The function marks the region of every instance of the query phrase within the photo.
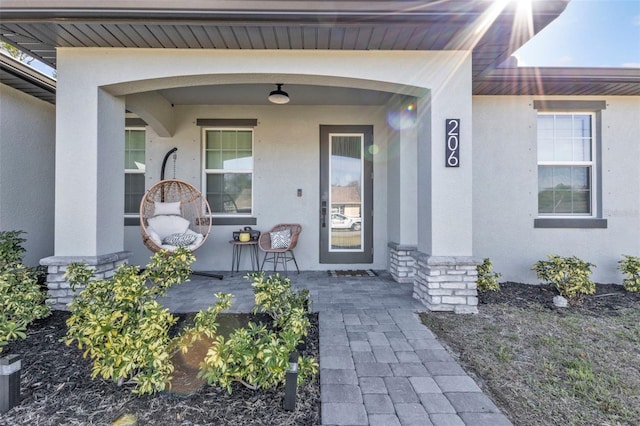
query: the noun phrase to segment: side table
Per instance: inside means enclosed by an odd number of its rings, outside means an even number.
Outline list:
[[[259,262],[258,241],[251,241],[243,242],[232,240],[228,243],[233,244],[232,259],[232,265],[231,272],[239,272],[241,257],[244,247],[248,247],[250,252],[251,262],[252,267],[253,271],[257,271],[259,268]]]

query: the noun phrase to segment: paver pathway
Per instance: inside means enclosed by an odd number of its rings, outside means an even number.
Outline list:
[[[323,425],[421,425],[451,425],[498,426],[511,424],[507,419],[443,347],[430,330],[421,324],[416,313],[426,309],[412,297],[412,285],[395,283],[386,273],[378,277],[348,278],[331,278],[323,271],[289,274],[293,287],[310,289],[313,310],[319,312],[320,340],[321,413]],[[196,276],[190,284],[173,288],[164,303],[174,312],[187,312],[204,308],[212,302],[212,293],[219,291],[234,293],[234,311],[248,312],[253,305],[253,293],[249,282],[240,275],[213,282]]]

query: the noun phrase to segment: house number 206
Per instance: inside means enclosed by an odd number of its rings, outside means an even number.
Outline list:
[[[460,119],[446,119],[446,167],[459,167],[460,159],[459,160],[460,148]]]

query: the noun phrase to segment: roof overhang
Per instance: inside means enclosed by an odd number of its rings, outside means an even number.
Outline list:
[[[400,1],[368,0],[325,1],[217,0],[188,0],[179,2],[164,0],[133,2],[126,0],[110,0],[93,3],[82,0],[3,0],[1,7],[0,38],[55,68],[56,64],[56,47],[109,47],[231,49],[325,49],[350,50],[473,50],[473,77],[477,78],[490,71],[505,60],[532,36],[554,20],[565,8],[569,0],[532,1],[532,34],[522,35],[514,24],[517,8],[516,0],[406,0]],[[505,6],[488,17],[496,4]]]
[[[3,0],[0,6],[0,38],[55,68],[57,47],[120,47],[143,48],[233,49],[388,50],[472,50],[472,68],[475,95],[640,95],[640,69],[566,68],[500,68],[513,52],[557,17],[565,8],[569,0],[532,0],[531,34],[523,34],[514,23],[517,15],[517,2],[505,0],[409,0],[395,1],[373,0],[318,1],[280,0],[187,0],[180,2],[161,0],[134,2],[127,0],[110,0],[93,3],[82,0]],[[488,11],[501,1],[506,5],[486,22]]]
[[[582,95],[591,96],[595,95],[612,96],[640,96],[640,68],[544,68],[522,67],[520,68],[498,68],[484,76],[482,79],[474,81],[473,95],[567,95],[578,96]]]
[[[25,64],[3,54],[0,54],[0,82],[23,92],[50,103],[55,104],[56,90],[56,81]]]

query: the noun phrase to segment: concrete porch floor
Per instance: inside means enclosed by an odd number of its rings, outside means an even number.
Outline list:
[[[387,272],[380,272],[377,277],[338,278],[330,277],[326,271],[304,271],[299,274],[291,271],[288,275],[295,289],[309,288],[312,301],[312,310],[319,313],[321,403],[322,425],[492,425],[511,425],[509,421],[444,348],[431,331],[420,322],[416,313],[426,311],[425,307],[412,297],[412,285],[395,283]],[[215,302],[215,292],[233,293],[232,312],[250,312],[253,307],[253,289],[244,272],[232,274],[226,271],[222,280],[193,275],[191,281],[173,288],[161,302],[173,312],[179,313],[199,311]]]

